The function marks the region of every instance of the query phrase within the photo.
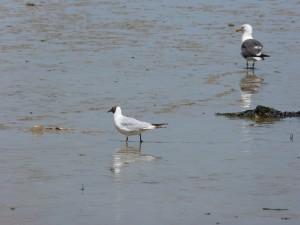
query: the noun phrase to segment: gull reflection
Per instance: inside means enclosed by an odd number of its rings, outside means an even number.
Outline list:
[[[114,156],[113,160],[113,164],[111,170],[113,172],[117,174],[119,174],[123,168],[127,166],[132,163],[140,161],[151,161],[156,159],[160,159],[162,157],[157,157],[147,154],[141,152],[141,143],[137,146],[128,146],[128,144],[127,144],[123,147],[118,148]]]
[[[241,92],[242,108],[249,108],[251,105],[251,100],[252,94],[258,93],[261,89],[261,84],[262,86],[263,79],[259,77],[254,74],[254,71],[252,71],[252,74],[248,74],[249,72],[247,69],[246,76],[241,79],[240,84]]]

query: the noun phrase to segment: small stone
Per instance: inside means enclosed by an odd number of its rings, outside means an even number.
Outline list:
[[[33,3],[29,2],[25,4],[27,5],[25,6],[37,6]]]
[[[36,125],[34,125],[31,129],[32,132],[42,132],[44,130],[44,126],[40,124]]]

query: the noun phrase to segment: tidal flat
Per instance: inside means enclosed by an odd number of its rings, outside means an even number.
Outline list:
[[[1,73],[0,92],[1,99],[0,122],[0,224],[19,225],[81,225],[116,224],[125,225],[182,224],[191,225],[202,224],[213,224],[300,225],[300,143],[299,118],[287,118],[276,121],[262,122],[214,116],[218,112],[237,112],[253,109],[258,105],[265,105],[281,111],[300,111],[299,45],[300,22],[299,1],[233,1],[229,2],[212,0],[207,2],[170,0],[130,1],[97,1],[65,0],[35,1],[3,0],[0,9],[1,28],[0,33],[0,69]],[[167,128],[145,132],[143,138],[144,142],[140,145],[138,136],[130,137],[126,146],[125,137],[114,129],[112,114],[106,113],[113,105],[121,105],[124,115],[151,122],[168,122]],[[245,70],[246,62],[240,55],[241,34],[234,31],[244,23],[253,25],[253,36],[263,43],[265,53],[272,57],[255,64],[255,70]]]

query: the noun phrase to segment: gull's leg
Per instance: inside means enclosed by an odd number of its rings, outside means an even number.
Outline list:
[[[141,138],[141,133],[140,135],[140,143],[142,143],[143,142]]]
[[[247,70],[248,68],[248,60],[246,60],[247,64]]]
[[[128,143],[128,135],[126,138],[126,143]]]
[[[254,69],[255,60],[254,62],[253,60],[252,69]]]

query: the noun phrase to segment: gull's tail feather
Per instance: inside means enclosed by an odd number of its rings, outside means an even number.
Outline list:
[[[168,123],[155,123],[157,124],[151,124],[156,127],[154,128],[166,128],[166,125],[168,125]]]
[[[265,57],[270,57],[270,56],[265,54],[261,54],[260,56],[263,60],[264,58]]]

